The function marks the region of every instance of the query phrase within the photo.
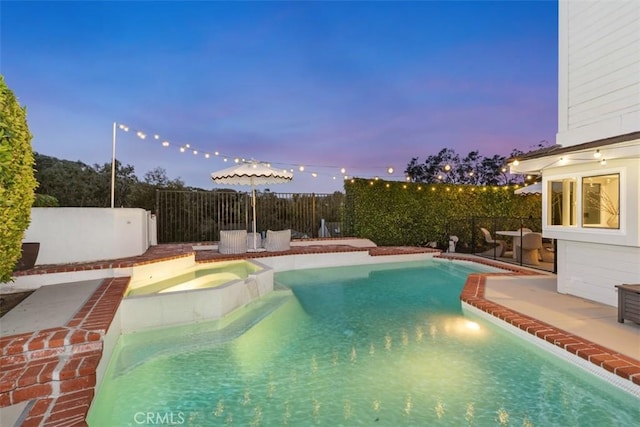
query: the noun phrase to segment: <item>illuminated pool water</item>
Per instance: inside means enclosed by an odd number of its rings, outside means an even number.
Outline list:
[[[638,399],[480,319],[464,317],[458,298],[468,272],[489,268],[433,261],[293,271],[276,274],[279,290],[220,321],[122,336],[90,412],[90,426],[119,426],[167,423],[197,426],[235,425],[348,426],[462,425],[575,426],[633,425],[640,417]]]

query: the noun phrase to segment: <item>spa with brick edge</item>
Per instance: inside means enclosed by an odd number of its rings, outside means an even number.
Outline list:
[[[2,374],[0,376],[0,407],[29,400],[28,412],[22,426],[83,426],[95,392],[96,370],[102,354],[104,337],[123,298],[129,281],[128,277],[106,279],[67,324],[61,327],[5,337],[0,340]],[[196,262],[202,263],[226,260],[302,254],[366,251],[372,256],[401,255],[420,253],[434,253],[435,257],[475,262],[511,271],[507,273],[469,274],[460,297],[462,301],[583,358],[617,375],[640,385],[640,362],[490,301],[484,299],[486,277],[493,275],[536,275],[538,272],[485,259],[457,254],[447,254],[433,249],[417,247],[354,247],[346,245],[324,245],[292,246],[289,251],[268,253],[262,252],[237,255],[223,255],[211,250],[194,250],[191,244],[170,244],[152,247],[141,256],[117,260],[62,265],[40,266],[17,274],[24,275],[130,267],[195,255]]]

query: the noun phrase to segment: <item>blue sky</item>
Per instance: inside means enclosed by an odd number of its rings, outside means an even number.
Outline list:
[[[181,178],[187,185],[214,189],[208,174],[231,165],[213,154],[217,151],[229,157],[252,158],[295,169],[293,183],[270,187],[274,192],[330,192],[343,190],[341,167],[352,177],[386,177],[386,167],[393,166],[397,180],[412,157],[423,159],[448,147],[463,155],[474,149],[486,156],[507,155],[515,148],[526,151],[543,140],[554,142],[557,128],[557,1],[305,2],[146,2],[23,2],[3,1],[0,5],[0,72],[26,109],[35,152],[66,159],[102,164],[111,162],[112,122],[127,124],[131,132],[117,131],[116,154],[120,162],[133,165],[139,177],[157,166],[165,168],[170,178]],[[198,154],[178,151],[188,143]],[[149,135],[144,141],[134,135],[139,129]],[[162,139],[170,142],[170,148],[161,147]]]

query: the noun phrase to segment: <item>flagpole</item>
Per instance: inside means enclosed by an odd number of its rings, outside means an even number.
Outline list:
[[[114,208],[115,190],[115,173],[116,151],[116,122],[113,122],[112,141],[112,153],[111,176],[111,208]]]

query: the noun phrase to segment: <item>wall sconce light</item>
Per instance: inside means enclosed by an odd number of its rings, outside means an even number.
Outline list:
[[[598,149],[594,152],[593,156],[596,158],[600,158],[601,157],[601,153],[599,149]]]
[[[604,158],[600,160],[600,164],[604,166],[605,164],[606,166],[606,158],[605,160]]]

